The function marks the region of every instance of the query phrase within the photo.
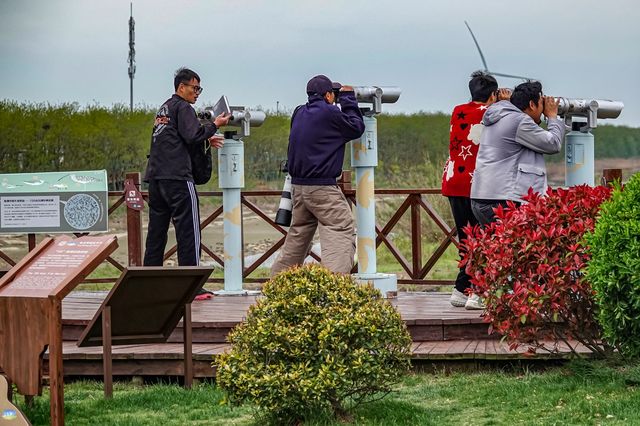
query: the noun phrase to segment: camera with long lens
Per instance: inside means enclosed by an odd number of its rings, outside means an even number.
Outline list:
[[[292,215],[292,204],[291,177],[288,173],[288,160],[284,160],[280,163],[279,172],[286,174],[278,210],[276,214],[275,223],[281,226],[289,227],[291,225]]]
[[[285,180],[278,209],[276,214],[275,223],[281,226],[289,227],[291,225],[292,215],[292,190],[291,177],[287,172]]]

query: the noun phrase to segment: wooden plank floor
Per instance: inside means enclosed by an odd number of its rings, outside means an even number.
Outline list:
[[[391,299],[391,303],[397,307],[403,319],[409,324],[414,324],[418,322],[431,323],[455,322],[460,323],[483,322],[479,311],[470,311],[463,308],[455,308],[449,304],[449,293],[423,292],[400,292],[397,299]],[[192,304],[192,317],[194,322],[214,326],[240,322],[244,318],[249,307],[255,303],[256,296],[250,295],[248,296],[216,296],[209,300],[197,301]],[[93,292],[77,291],[69,294],[63,301],[63,320],[67,323],[81,323],[85,324],[91,319],[106,296],[107,292]]]
[[[533,356],[523,355],[527,347],[512,351],[495,336],[487,336],[487,324],[483,322],[480,311],[468,311],[462,308],[454,308],[448,303],[449,295],[442,293],[403,293],[390,302],[397,307],[413,338],[412,357],[415,361],[444,362],[456,361],[469,362],[494,361],[507,361],[517,359],[567,359],[572,351],[564,346],[557,355],[541,352]],[[212,365],[213,357],[229,348],[225,338],[230,329],[244,319],[248,309],[256,300],[255,296],[223,296],[192,303],[194,373],[196,377],[215,377],[215,369]],[[77,338],[97,311],[107,292],[73,292],[63,300],[63,334],[64,338],[63,357],[65,376],[100,376],[102,372],[102,347],[77,348]],[[183,359],[182,331],[179,327],[165,344],[125,345],[113,347],[113,375],[182,375]],[[589,355],[588,349],[576,344],[576,352]],[[48,363],[44,363],[45,370]]]
[[[506,344],[496,340],[465,340],[418,342],[412,343],[412,361],[417,362],[427,362],[445,367],[453,362],[464,362],[465,365],[499,361],[506,362],[517,360],[558,360],[567,359],[572,356],[567,346],[562,348],[559,353],[550,354],[545,352],[524,356],[526,346],[511,352]],[[114,376],[183,376],[183,345],[174,343],[147,345],[125,345],[113,347],[113,363],[112,368]],[[87,376],[98,377],[103,375],[102,354],[102,347],[78,348],[74,342],[63,342],[63,367],[65,376]],[[193,344],[193,359],[194,377],[198,378],[215,377],[216,371],[213,361],[215,356],[230,348],[230,344]],[[576,351],[584,356],[590,356],[590,351],[576,342],[575,347]],[[43,366],[43,375],[48,376],[48,362],[44,361]],[[45,352],[45,360],[49,357]]]
[[[483,321],[480,311],[471,311],[451,306],[448,300],[450,295],[443,293],[407,292],[400,292],[397,299],[392,299],[391,303],[396,306],[406,324],[414,340],[419,341],[479,338],[487,338],[487,326]],[[193,302],[192,307],[192,317],[194,332],[194,342],[203,343],[222,343],[229,330],[244,319],[249,306],[255,303],[256,296],[219,296],[209,300]],[[106,295],[106,292],[73,292],[63,300],[63,323],[65,340],[74,340],[78,338],[83,329],[94,315]],[[173,342],[180,342],[181,334],[178,329],[169,339]]]

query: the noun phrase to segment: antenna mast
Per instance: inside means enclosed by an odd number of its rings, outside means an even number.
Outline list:
[[[128,73],[130,80],[130,110],[133,111],[133,81],[136,69],[135,60],[135,22],[132,15],[132,3],[130,4],[131,12],[130,10],[129,29],[129,38]]]

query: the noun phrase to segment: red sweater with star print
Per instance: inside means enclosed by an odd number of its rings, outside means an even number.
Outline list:
[[[481,121],[488,106],[474,102],[470,102],[455,107],[452,113],[450,127],[449,157],[445,164],[442,181],[442,194],[446,196],[454,196],[469,197],[471,184],[481,135],[483,127]]]

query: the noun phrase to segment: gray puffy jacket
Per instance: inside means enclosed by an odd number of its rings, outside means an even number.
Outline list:
[[[483,120],[484,129],[481,136],[471,188],[471,198],[483,200],[505,200],[522,201],[522,196],[526,194],[531,186],[536,192],[545,193],[547,188],[546,169],[543,154],[554,154],[560,151],[565,129],[563,121],[557,118],[548,120],[548,132],[536,124],[531,117],[521,111],[508,101],[500,101],[490,106],[485,113]]]

